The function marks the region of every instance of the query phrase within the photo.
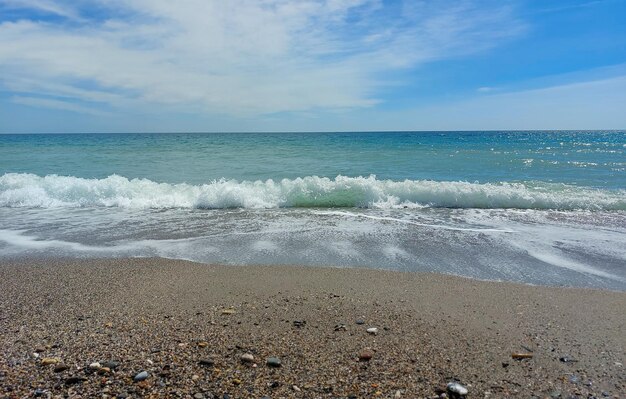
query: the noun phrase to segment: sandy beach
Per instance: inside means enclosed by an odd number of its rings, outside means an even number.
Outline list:
[[[444,395],[447,383],[458,382],[469,389],[468,398],[581,398],[602,397],[623,398],[626,392],[625,348],[626,344],[626,292],[532,286],[471,280],[451,276],[358,269],[295,267],[226,267],[163,259],[39,260],[4,261],[0,266],[0,396],[5,398],[60,397],[286,398],[435,398]],[[513,352],[527,358],[513,359]]]

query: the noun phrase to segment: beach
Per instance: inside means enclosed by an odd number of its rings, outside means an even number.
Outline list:
[[[283,266],[219,266],[155,258],[100,259],[24,258],[3,260],[0,269],[0,396],[9,398],[44,397],[319,398],[379,397],[384,398],[440,398],[449,382],[458,382],[469,390],[468,398],[519,398],[623,397],[626,387],[625,363],[626,293],[591,289],[543,287],[502,282],[487,282],[440,274],[399,272],[360,268],[338,268]]]

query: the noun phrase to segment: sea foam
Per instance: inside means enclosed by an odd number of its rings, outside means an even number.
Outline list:
[[[364,177],[338,176],[334,178],[311,176],[293,179],[257,181],[216,180],[201,185],[160,183],[145,179],[129,179],[115,174],[102,179],[91,179],[53,175],[41,176],[23,173],[8,173],[0,176],[0,207],[29,207],[46,208],[69,207],[115,207],[140,209],[155,208],[202,208],[209,209],[232,208],[331,208],[352,207],[373,208],[432,207],[493,209],[498,208],[578,210],[626,210],[626,190],[609,190],[541,182],[526,182],[478,183],[451,181],[410,180],[398,181],[378,179],[374,176]]]

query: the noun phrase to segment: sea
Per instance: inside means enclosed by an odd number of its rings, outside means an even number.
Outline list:
[[[0,263],[15,259],[157,257],[230,265],[295,265],[389,269],[407,272],[432,272],[480,279],[541,285],[596,288],[626,291],[626,131],[492,131],[484,132],[363,132],[339,133],[79,134],[0,135]]]

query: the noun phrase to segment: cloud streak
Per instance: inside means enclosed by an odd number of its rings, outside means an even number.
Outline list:
[[[18,18],[0,23],[0,84],[18,95],[14,99],[39,106],[76,103],[75,111],[87,111],[98,105],[122,109],[146,109],[154,105],[193,113],[244,116],[290,112],[365,108],[380,103],[378,91],[391,82],[384,76],[390,72],[415,68],[425,63],[484,51],[524,31],[524,25],[515,19],[513,8],[506,3],[466,1],[434,6],[427,2],[388,3],[377,0],[326,0],[322,1],[256,0],[187,0],[176,2],[165,0],[97,0],[90,3],[48,0],[8,1],[0,1],[0,10],[20,8],[63,18],[51,19]]]

